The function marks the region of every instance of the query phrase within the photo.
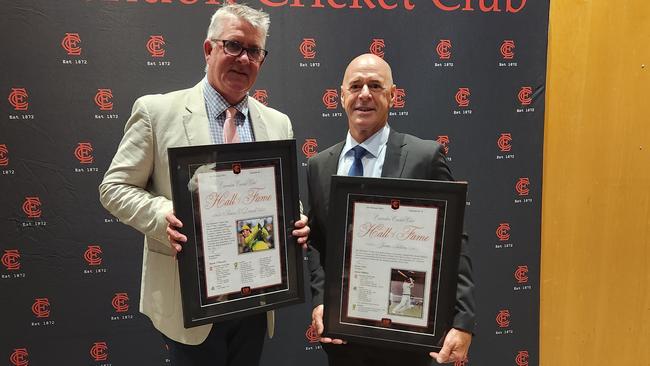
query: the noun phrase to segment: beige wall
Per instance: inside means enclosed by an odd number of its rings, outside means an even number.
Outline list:
[[[541,366],[600,365],[650,365],[650,178],[650,0],[551,0],[546,101],[543,198],[541,290]]]

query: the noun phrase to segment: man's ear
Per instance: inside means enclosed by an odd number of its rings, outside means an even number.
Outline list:
[[[343,106],[345,102],[344,101],[344,97],[343,86],[341,86],[340,89],[340,99]]]
[[[206,60],[206,62],[208,58],[211,53],[213,48],[214,48],[212,43],[210,40],[206,39],[203,44],[204,56]]]
[[[390,94],[389,107],[392,108],[397,96],[396,93],[396,85],[393,84],[390,89]]]

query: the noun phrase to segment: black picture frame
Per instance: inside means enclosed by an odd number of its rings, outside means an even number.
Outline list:
[[[175,214],[184,224],[180,231],[189,238],[177,256],[179,271],[184,323],[186,328],[245,316],[299,303],[304,302],[303,259],[302,249],[291,234],[295,221],[300,218],[295,139],[261,142],[168,148],[172,192]],[[245,285],[261,274],[272,273],[275,282],[259,287]],[[216,287],[225,286],[228,278],[233,278],[243,285],[238,290],[219,293]],[[245,233],[250,233],[251,227],[261,233],[249,247]],[[253,209],[259,202],[265,210],[271,207],[272,214],[259,214]],[[208,209],[217,210],[212,217],[201,217]],[[257,176],[271,179],[257,181],[251,173],[265,173]],[[248,189],[255,195],[239,194],[238,190]],[[213,187],[219,187],[219,193],[205,194]],[[231,195],[217,198],[219,194],[230,191],[236,192]],[[268,195],[256,196],[261,187]],[[224,212],[229,201],[234,205]],[[260,259],[260,255],[268,255],[268,259]],[[216,255],[226,259],[214,260]],[[251,182],[253,188],[244,188]],[[280,263],[274,267],[267,263]],[[250,230],[244,232],[245,225]]]
[[[451,328],[453,321],[464,214],[467,192],[467,182],[434,181],[410,179],[333,176],[330,196],[329,221],[324,308],[324,336],[378,346],[428,352],[440,350],[446,334]],[[403,223],[416,217],[411,226]],[[431,226],[420,225],[429,221]]]

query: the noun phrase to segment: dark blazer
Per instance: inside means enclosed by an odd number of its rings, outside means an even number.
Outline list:
[[[310,240],[307,252],[311,280],[312,300],[314,306],[323,304],[325,275],[324,269],[327,258],[327,223],[331,176],[337,174],[338,162],[345,140],[309,159],[307,170],[310,209],[309,214]],[[391,128],[387,144],[384,164],[382,170],[382,177],[388,177],[452,181],[453,177],[444,157],[441,145],[434,141],[420,139],[414,136],[397,132]],[[473,282],[471,272],[471,262],[468,251],[467,236],[463,235],[460,260],[454,322],[453,327],[470,332],[474,331],[475,317],[473,290]]]

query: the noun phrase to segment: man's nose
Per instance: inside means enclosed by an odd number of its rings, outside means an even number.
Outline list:
[[[370,90],[369,89],[367,85],[368,84],[364,84],[360,92],[359,97],[367,98],[371,96]]]

